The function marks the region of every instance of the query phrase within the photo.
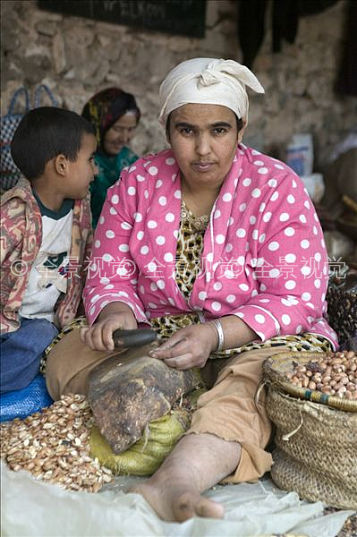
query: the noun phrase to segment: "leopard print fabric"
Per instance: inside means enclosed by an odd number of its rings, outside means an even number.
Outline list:
[[[201,268],[201,256],[203,249],[204,234],[209,220],[209,216],[205,216],[198,218],[195,217],[182,201],[181,214],[181,224],[177,241],[176,258],[176,282],[185,298],[189,299],[196,278]]]

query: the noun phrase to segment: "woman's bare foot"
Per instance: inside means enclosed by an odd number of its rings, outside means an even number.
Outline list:
[[[142,495],[161,518],[165,520],[182,522],[194,516],[214,518],[221,518],[225,515],[223,506],[202,496],[202,492],[210,488],[235,471],[240,459],[241,449],[239,444],[234,442],[228,442],[210,434],[192,434],[182,438],[173,451],[153,476],[144,483],[136,487],[131,491]]]

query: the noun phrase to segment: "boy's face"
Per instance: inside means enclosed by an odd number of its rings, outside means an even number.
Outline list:
[[[87,195],[90,183],[94,180],[94,175],[99,172],[94,160],[94,155],[97,148],[97,142],[95,136],[88,133],[84,133],[82,139],[81,146],[75,161],[68,161],[68,173],[66,183],[66,197],[73,199],[82,199]]]

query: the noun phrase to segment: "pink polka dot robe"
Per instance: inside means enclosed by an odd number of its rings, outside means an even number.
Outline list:
[[[231,169],[224,182],[211,212],[209,224],[205,233],[200,272],[195,281],[189,301],[184,298],[175,281],[175,260],[178,232],[180,224],[181,184],[179,169],[172,151],[168,150],[142,158],[121,173],[121,179],[109,189],[96,232],[84,298],[88,321],[92,324],[102,309],[111,302],[120,301],[130,306],[138,323],[147,323],[150,318],[198,311],[203,321],[228,315],[236,315],[255,331],[263,342],[276,335],[298,334],[306,331],[324,336],[337,346],[337,337],[323,316],[326,311],[326,294],[328,275],[328,262],[321,228],[312,203],[299,177],[283,163],[240,144],[238,148]]]

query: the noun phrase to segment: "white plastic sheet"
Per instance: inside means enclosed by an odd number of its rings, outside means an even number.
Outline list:
[[[340,511],[323,517],[323,506],[321,502],[313,503],[301,502],[296,493],[286,493],[276,488],[269,479],[264,479],[255,484],[244,484],[215,487],[205,494],[224,504],[226,513],[223,520],[194,518],[181,524],[164,522],[158,518],[142,497],[136,494],[127,494],[123,491],[134,481],[138,482],[139,478],[119,478],[103,492],[95,494],[80,492],[71,492],[35,479],[26,471],[12,472],[2,464],[2,537],[254,537],[286,532],[311,537],[335,537],[342,527],[345,520],[354,511]]]

